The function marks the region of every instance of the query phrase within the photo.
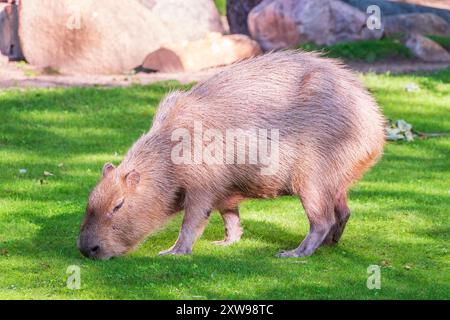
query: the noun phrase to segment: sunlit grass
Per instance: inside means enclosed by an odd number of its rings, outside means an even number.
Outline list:
[[[216,6],[218,10],[221,15],[226,15],[226,0],[214,0]]]
[[[156,85],[109,89],[91,88],[11,90],[0,93],[0,298],[13,299],[25,298],[32,299],[63,298],[73,299],[142,298],[146,299],[271,298],[275,299],[348,298],[366,299],[379,298],[426,298],[450,299],[450,284],[449,244],[450,226],[450,138],[439,138],[387,144],[382,161],[353,187],[350,196],[350,206],[353,213],[340,244],[335,247],[320,248],[312,257],[297,259],[278,259],[273,256],[280,250],[296,247],[308,230],[308,224],[299,200],[291,196],[272,200],[252,200],[242,204],[241,213],[245,232],[242,241],[228,248],[213,246],[210,241],[223,238],[223,226],[219,214],[213,214],[205,233],[196,245],[192,257],[158,257],[158,252],[169,247],[176,239],[182,217],[176,217],[166,228],[150,238],[134,252],[126,256],[108,261],[91,261],[81,257],[75,244],[88,193],[97,180],[104,161],[119,162],[130,145],[149,128],[158,100],[172,87],[182,87],[174,83],[161,83]],[[432,75],[367,75],[362,78],[390,119],[404,119],[413,124],[415,129],[426,132],[450,132],[450,70]],[[381,266],[381,290],[367,290],[367,267],[373,263]],[[82,284],[80,290],[69,290],[66,285],[68,265],[80,265]],[[416,92],[407,92],[404,87],[413,81],[421,88]],[[44,177],[44,171],[52,172],[53,176]]]
[[[413,57],[409,49],[403,45],[400,37],[392,37],[390,38],[386,38],[375,40],[362,40],[336,44],[327,46],[321,46],[309,43],[299,45],[298,48],[307,51],[322,51],[326,57],[339,58],[343,60],[372,62],[393,59],[409,59]]]

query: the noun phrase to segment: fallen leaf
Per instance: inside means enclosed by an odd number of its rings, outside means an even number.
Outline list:
[[[381,265],[385,267],[389,267],[391,266],[391,262],[387,260],[383,260],[382,262],[381,260]]]
[[[405,132],[404,134],[406,141],[408,141],[409,142],[414,140],[414,136],[412,132],[410,131]]]
[[[399,120],[397,120],[397,128],[401,131],[405,132],[406,131],[410,131],[412,129],[412,125],[401,119]]]
[[[41,263],[41,267],[44,269],[46,269],[50,268],[50,265],[47,263]]]
[[[415,135],[412,129],[412,125],[401,119],[394,122],[389,120],[389,124],[385,127],[386,137],[387,135],[387,140],[395,141],[400,140],[405,140],[409,142],[414,140]]]

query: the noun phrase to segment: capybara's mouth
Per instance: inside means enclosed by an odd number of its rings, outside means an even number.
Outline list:
[[[111,255],[100,255],[90,256],[86,256],[82,254],[84,258],[86,258],[92,260],[103,260],[105,261],[110,260],[115,258],[117,256]]]

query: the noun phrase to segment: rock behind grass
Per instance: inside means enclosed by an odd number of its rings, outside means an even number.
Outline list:
[[[211,0],[156,0],[152,1],[130,0],[125,2],[105,0],[80,0],[75,2],[71,0],[43,0],[39,1],[29,0],[22,0],[20,4],[19,17],[20,26],[19,31],[22,47],[26,60],[31,64],[39,68],[51,67],[67,74],[119,74],[129,71],[141,64],[148,53],[158,49],[164,44],[185,41],[197,40],[212,31],[223,32],[218,12]]]
[[[405,43],[406,47],[418,58],[426,62],[450,62],[450,54],[441,46],[437,43],[430,39],[419,34],[411,34],[407,39]]]

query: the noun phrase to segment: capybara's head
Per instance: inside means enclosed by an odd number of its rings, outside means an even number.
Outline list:
[[[136,169],[126,170],[108,163],[104,165],[101,179],[90,195],[84,219],[82,223],[78,240],[78,248],[84,256],[95,259],[106,259],[123,254],[134,248],[154,227],[149,214],[147,205],[142,205],[144,188],[148,194],[148,187],[143,188],[141,175]]]

